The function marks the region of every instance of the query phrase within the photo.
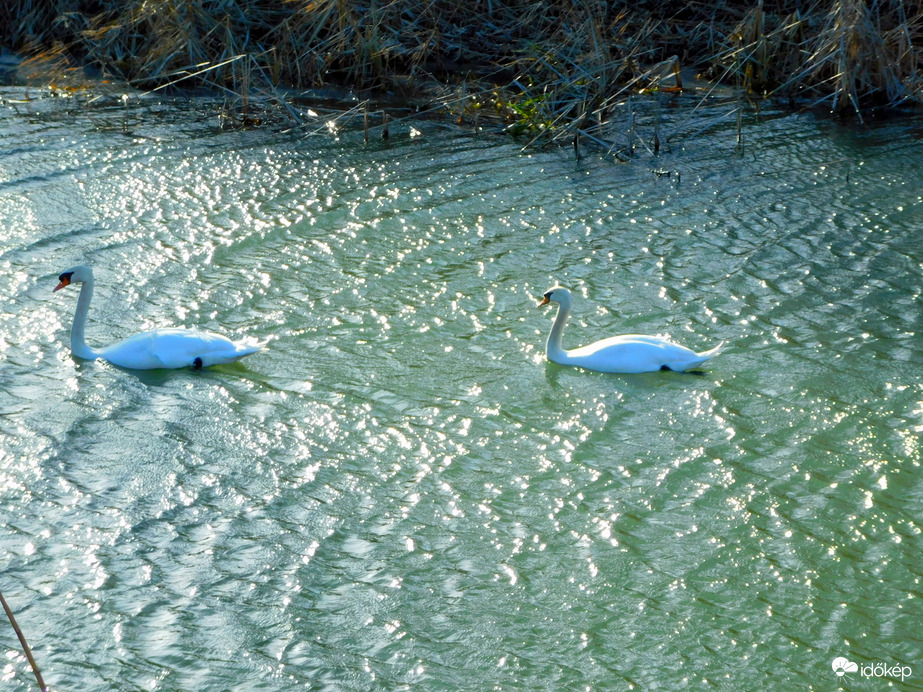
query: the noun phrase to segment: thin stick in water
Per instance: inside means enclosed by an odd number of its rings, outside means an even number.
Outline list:
[[[655,112],[654,135],[653,148],[654,146],[654,154],[657,155],[660,149],[661,143],[659,129],[660,131],[660,92],[658,91],[655,95]]]
[[[364,143],[367,145],[369,141],[369,135],[368,112],[368,104],[367,100],[364,104],[363,111],[364,133]]]
[[[628,113],[628,119],[629,123],[628,130],[628,147],[627,151],[629,156],[633,156],[634,152],[634,138],[635,126],[632,108],[632,99],[630,94],[627,99]]]
[[[735,54],[736,76],[737,85],[736,92],[736,107],[737,129],[737,141],[736,148],[739,153],[743,153],[742,130],[742,95],[741,74],[740,55],[742,48],[742,37],[738,34],[738,49]]]
[[[39,687],[42,692],[47,692],[47,688],[26,640],[16,621],[12,611],[0,592],[0,602],[11,624],[19,639],[20,643],[36,677]]]

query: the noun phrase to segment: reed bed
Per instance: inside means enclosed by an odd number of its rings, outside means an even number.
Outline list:
[[[205,86],[226,93],[228,121],[243,126],[261,123],[267,111],[300,123],[306,102],[339,89],[363,99],[479,124],[495,123],[530,141],[566,143],[592,142],[615,150],[614,113],[620,123],[620,151],[630,152],[637,142],[624,120],[630,118],[629,97],[646,109],[659,109],[662,99],[689,93],[688,75],[699,74],[737,90],[738,99],[780,98],[801,106],[823,106],[838,114],[867,112],[871,108],[923,102],[923,3],[907,0],[755,0],[749,3],[652,1],[492,0],[144,0],[8,0],[0,5],[0,42],[29,56],[31,66],[56,66],[57,74],[77,64],[97,67],[105,76],[148,90],[179,86]]]

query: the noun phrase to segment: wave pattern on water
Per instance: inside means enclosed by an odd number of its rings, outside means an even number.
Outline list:
[[[8,111],[0,115],[0,130],[19,134],[19,146],[0,157],[0,265],[7,282],[0,282],[0,491],[7,518],[0,545],[3,585],[53,687],[141,689],[455,689],[459,684],[538,689],[711,686],[734,688],[825,685],[833,657],[920,665],[923,647],[913,622],[920,577],[913,546],[919,542],[921,387],[920,162],[898,125],[848,136],[802,116],[776,117],[752,126],[753,143],[739,156],[727,131],[664,152],[662,166],[683,175],[657,178],[639,163],[573,162],[565,152],[521,153],[519,147],[417,124],[422,136],[363,146],[358,135],[340,139],[215,130],[197,114],[169,109],[169,126],[79,127],[63,118],[28,127]],[[59,271],[80,261],[98,268],[88,339],[97,344],[170,323],[273,339],[266,353],[213,370],[139,373],[73,359],[65,343],[76,295],[49,292]],[[546,364],[542,350],[551,316],[536,309],[537,296],[556,281],[571,286],[578,300],[565,339],[570,346],[616,332],[667,333],[697,349],[729,342],[705,375],[603,375]],[[4,689],[27,690],[32,681],[14,651],[1,675]]]

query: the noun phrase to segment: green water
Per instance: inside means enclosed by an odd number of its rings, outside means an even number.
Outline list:
[[[665,152],[621,164],[567,151],[523,152],[520,144],[425,122],[393,125],[391,140],[364,145],[362,132],[221,132],[209,101],[83,110],[54,102],[10,103],[22,93],[7,88],[0,115],[0,585],[54,690],[327,690],[918,689],[923,687],[921,517],[923,166],[919,117],[856,129],[801,114],[771,113],[745,124],[745,150],[736,152],[734,123],[693,134],[675,115],[675,137]],[[99,346],[144,329],[177,324],[272,340],[268,351],[213,370],[133,372],[72,357],[67,342],[77,291],[51,292],[59,272],[77,263],[93,264],[98,278],[87,341]],[[727,342],[703,374],[605,375],[548,364],[542,351],[552,315],[536,309],[537,297],[557,282],[575,291],[575,310],[564,339],[569,348],[620,332],[666,333],[697,351]],[[36,688],[13,631],[0,621],[0,688],[17,692]],[[858,665],[909,666],[909,678],[833,674],[832,661],[840,655]]]

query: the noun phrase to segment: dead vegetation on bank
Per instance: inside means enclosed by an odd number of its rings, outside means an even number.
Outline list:
[[[257,106],[299,123],[303,105],[322,96],[326,87],[347,88],[358,98],[413,107],[471,123],[497,123],[528,139],[563,143],[582,138],[612,148],[607,127],[613,112],[632,120],[631,97],[656,117],[665,94],[688,93],[688,75],[700,73],[736,92],[738,106],[745,99],[781,98],[800,107],[822,106],[837,114],[862,114],[873,108],[923,101],[923,4],[915,0],[754,0],[753,4],[658,1],[621,2],[558,0],[426,0],[8,0],[0,6],[0,42],[30,56],[29,65],[59,70],[75,64],[94,66],[105,76],[144,89],[204,85],[227,94],[227,122],[242,126],[258,124]],[[651,147],[660,146],[656,129]]]

